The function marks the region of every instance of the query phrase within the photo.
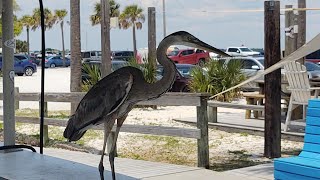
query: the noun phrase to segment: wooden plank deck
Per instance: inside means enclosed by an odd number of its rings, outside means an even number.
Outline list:
[[[48,149],[46,148],[43,155],[26,150],[8,153],[0,153],[0,178],[20,180],[46,179],[51,180],[51,179],[68,180],[75,179],[80,180],[95,179],[99,179],[99,174],[97,166],[100,159],[100,155],[91,154],[60,149]],[[214,179],[235,180],[240,178],[239,174],[232,173],[222,173],[195,167],[191,167],[161,163],[119,158],[116,158],[115,163],[117,180],[134,180],[138,179],[149,180],[158,180],[163,179],[168,180],[183,179],[188,180],[199,179],[208,180]],[[110,170],[108,160],[108,156],[105,157],[105,179],[111,179]],[[257,177],[250,175],[249,177],[242,172],[241,177],[250,180],[260,180],[266,178]],[[272,173],[269,179],[273,178]],[[1,142],[0,145],[4,145]]]

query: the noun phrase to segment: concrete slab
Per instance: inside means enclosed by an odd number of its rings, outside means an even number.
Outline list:
[[[243,168],[227,171],[225,172],[231,175],[235,175],[242,176],[240,175],[247,177],[251,177],[253,176],[261,179],[272,180],[274,179],[273,172],[274,172],[274,168],[273,163],[270,163],[266,164],[262,164],[260,165]]]
[[[38,153],[34,153],[28,150],[10,153],[0,153],[0,175],[2,178],[9,179],[23,180],[44,179],[48,180],[53,179],[69,180],[75,179],[79,180],[90,179],[99,179],[98,164],[100,159],[99,155],[85,153],[65,150],[61,149],[45,148],[44,151],[44,156]],[[214,179],[235,180],[242,179],[255,180],[264,179],[253,174],[235,171],[233,172],[216,172],[195,167],[190,167],[163,163],[153,162],[120,158],[116,158],[115,161],[116,175],[118,180],[133,180],[137,179],[150,180],[158,180],[163,179],[167,180],[174,179],[205,179]],[[105,166],[105,179],[111,179],[110,168],[107,155],[104,160]],[[261,172],[266,171],[261,168]]]

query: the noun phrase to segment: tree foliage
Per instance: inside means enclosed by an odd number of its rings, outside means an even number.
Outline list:
[[[94,10],[94,14],[90,16],[90,20],[92,24],[92,26],[100,24],[101,20],[101,4],[102,3],[98,2],[95,5]],[[120,11],[119,8],[120,8],[120,4],[116,3],[115,0],[111,0],[109,1],[110,7],[110,17],[118,17],[120,15]]]

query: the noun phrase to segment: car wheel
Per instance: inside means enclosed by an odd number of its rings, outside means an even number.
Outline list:
[[[23,73],[17,73],[18,76],[23,76],[25,74]]]
[[[55,68],[57,66],[53,63],[51,64],[50,65],[51,68]]]
[[[205,64],[205,59],[199,59],[198,65],[201,67],[203,67]]]
[[[28,76],[32,76],[33,74],[33,68],[29,67],[26,67],[25,70],[25,75]]]

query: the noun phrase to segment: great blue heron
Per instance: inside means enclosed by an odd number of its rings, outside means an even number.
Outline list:
[[[115,71],[99,81],[96,85],[93,86],[80,102],[76,110],[75,114],[71,116],[64,132],[64,137],[72,141],[78,141],[91,126],[104,123],[106,132],[105,132],[103,148],[101,158],[99,165],[100,178],[104,180],[104,174],[103,159],[106,146],[106,140],[117,119],[117,126],[113,143],[109,154],[109,158],[112,174],[112,178],[115,179],[114,160],[115,144],[121,127],[129,112],[137,102],[158,98],[170,89],[176,77],[176,70],[175,63],[166,57],[166,51],[170,45],[184,45],[199,48],[225,56],[229,56],[228,54],[201,41],[192,35],[183,31],[179,31],[168,36],[161,41],[157,50],[157,60],[163,67],[164,71],[162,79],[156,82],[151,84],[145,81],[142,71],[136,68],[130,66],[121,68]]]

